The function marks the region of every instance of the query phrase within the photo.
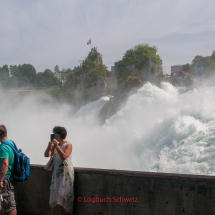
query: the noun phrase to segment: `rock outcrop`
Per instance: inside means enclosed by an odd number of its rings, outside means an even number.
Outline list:
[[[110,98],[110,99],[101,109],[99,113],[99,118],[100,124],[104,124],[106,121],[108,119],[118,112],[122,107],[124,107],[130,95],[131,95],[137,92],[137,91],[140,87],[140,86],[136,88],[135,88],[128,92],[120,93],[119,93],[115,96]]]

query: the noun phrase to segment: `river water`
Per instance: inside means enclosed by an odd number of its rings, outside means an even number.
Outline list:
[[[1,103],[0,108],[0,123],[5,125],[8,129],[8,136],[15,141],[20,148],[31,158],[31,163],[38,164],[45,164],[48,159],[43,157],[43,153],[48,143],[52,128],[56,125],[64,126],[68,132],[68,139],[73,145],[73,162],[75,167],[81,167],[115,169],[146,171],[215,175],[215,87],[199,87],[180,95],[175,87],[168,83],[162,83],[161,88],[152,85],[148,82],[135,94],[130,96],[125,106],[113,116],[102,126],[99,125],[97,116],[101,108],[109,99],[109,97],[103,97],[96,101],[83,106],[76,114],[72,114],[72,107],[65,104],[57,104],[53,99],[43,95],[31,95],[20,98],[14,94],[11,96],[2,91],[0,94]]]

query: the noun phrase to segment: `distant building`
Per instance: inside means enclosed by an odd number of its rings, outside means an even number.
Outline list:
[[[111,72],[114,73],[115,73],[115,66],[111,66]]]
[[[115,62],[113,67],[112,65],[111,68],[111,72],[113,72],[116,76],[117,66],[118,62]]]
[[[189,73],[182,71],[181,71],[177,73],[177,75],[180,81],[183,82],[186,78],[190,76],[191,78],[195,78],[195,76]]]
[[[181,86],[182,87],[186,87],[184,86],[190,85],[192,84],[197,85],[197,80],[195,76],[194,75],[184,71],[184,69],[186,66],[186,64],[182,65],[177,65],[171,66],[171,77],[176,77],[178,81],[177,85]]]
[[[165,78],[169,79],[170,77],[171,79],[171,75],[170,75],[166,73],[164,74]]]
[[[185,65],[173,65],[175,66],[171,66],[171,76],[176,75],[181,72],[183,71],[183,66]]]
[[[64,71],[57,71],[59,72],[54,72],[54,75],[63,85],[66,81],[66,72]]]

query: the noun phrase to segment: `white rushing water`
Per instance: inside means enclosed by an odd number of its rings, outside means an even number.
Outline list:
[[[193,90],[180,95],[173,86],[168,83],[162,83],[161,89],[148,83],[138,90],[137,94],[130,96],[124,108],[123,108],[113,116],[101,127],[97,121],[97,116],[100,109],[109,99],[109,97],[104,97],[81,108],[76,114],[72,115],[71,107],[65,104],[57,105],[55,103],[47,105],[43,100],[48,100],[45,96],[42,100],[40,96],[30,96],[20,100],[15,96],[12,98],[4,92],[0,93],[1,102],[0,109],[0,123],[5,125],[8,129],[8,136],[15,141],[20,148],[31,158],[31,163],[40,164],[45,164],[48,160],[42,156],[47,145],[52,128],[56,125],[64,126],[68,132],[68,140],[73,143],[73,162],[75,167],[83,167],[151,171],[181,173],[215,175],[215,87],[204,87]]]

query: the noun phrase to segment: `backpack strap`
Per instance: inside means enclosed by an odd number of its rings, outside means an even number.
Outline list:
[[[15,153],[18,151],[16,144],[11,140],[14,145],[11,144],[10,141],[6,140],[4,141],[0,144],[4,144],[7,145],[11,147]]]

